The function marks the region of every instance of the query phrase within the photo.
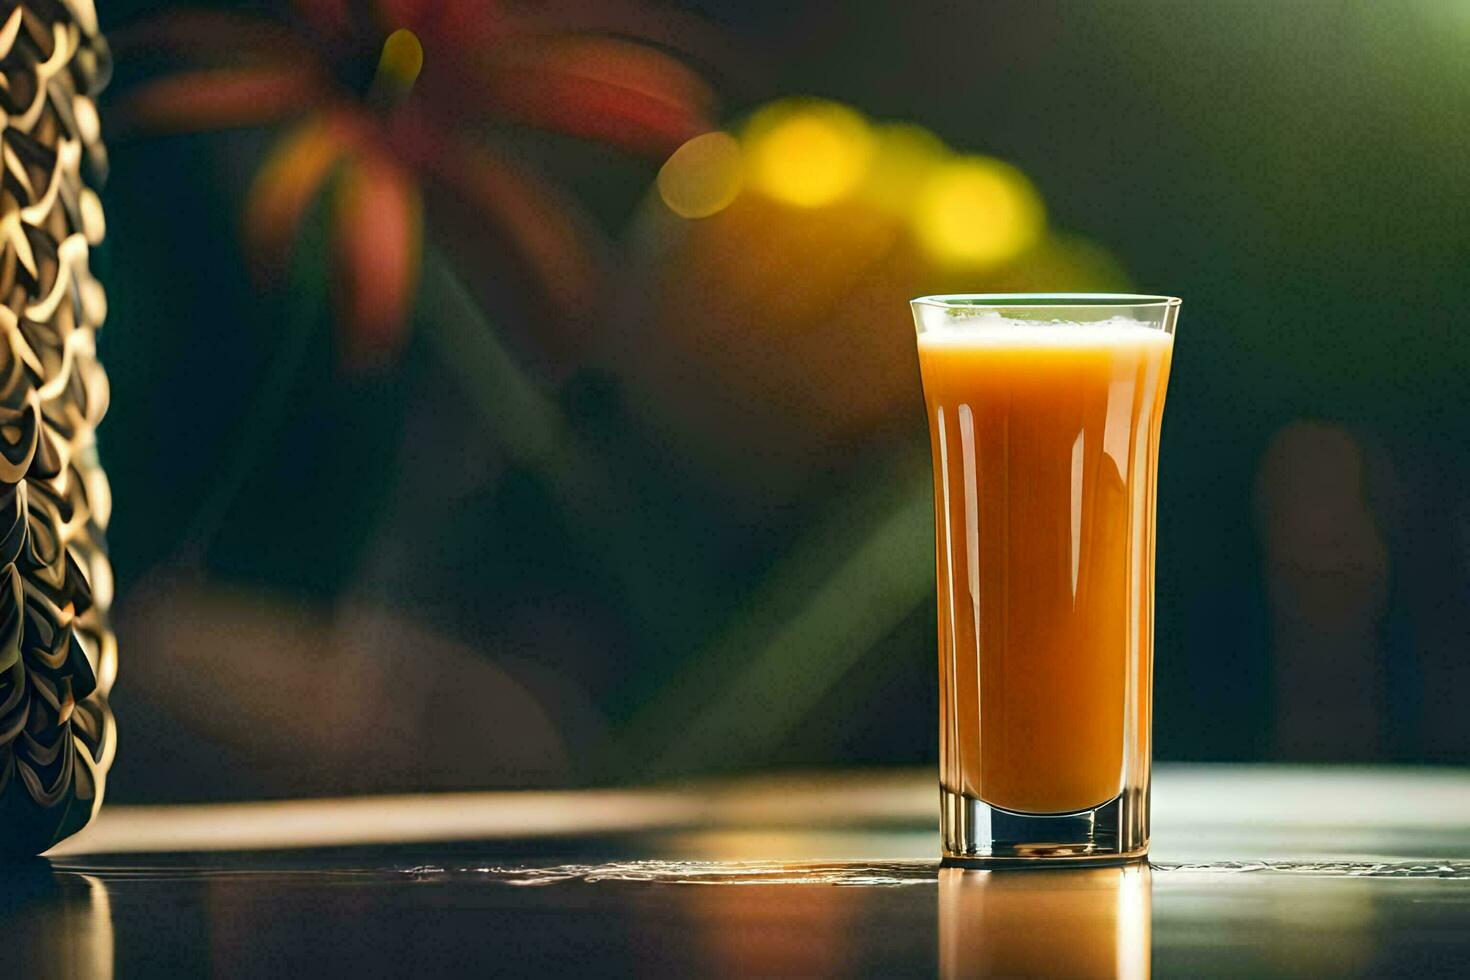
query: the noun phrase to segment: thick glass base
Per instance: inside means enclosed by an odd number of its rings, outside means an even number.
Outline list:
[[[941,825],[944,866],[987,869],[1019,867],[1120,864],[1144,859],[1148,847],[1147,790],[1126,790],[1113,799],[1094,808],[1062,814],[1036,814],[1011,812],[941,788]]]

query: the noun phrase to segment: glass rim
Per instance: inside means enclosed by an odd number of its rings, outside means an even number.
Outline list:
[[[1098,309],[1116,307],[1171,309],[1181,306],[1181,298],[1164,295],[1113,293],[956,293],[921,296],[910,301],[910,306],[969,311],[998,310],[1026,307],[1061,309]]]

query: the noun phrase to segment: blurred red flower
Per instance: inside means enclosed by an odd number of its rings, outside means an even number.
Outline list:
[[[485,0],[295,0],[274,19],[210,11],[172,11],[123,33],[118,47],[180,60],[181,68],[133,88],[114,109],[115,121],[128,129],[193,130],[292,122],[253,179],[243,222],[251,266],[266,281],[283,275],[304,214],[328,186],[332,279],[345,360],[359,366],[384,361],[401,347],[419,273],[425,192],[451,202],[456,219],[489,228],[513,247],[538,295],[566,318],[598,289],[597,235],[585,213],[560,189],[514,159],[496,135],[518,125],[569,134],[659,159],[693,136],[711,128],[714,96],[698,74],[670,52],[711,46],[708,28],[680,14],[625,1],[525,5]]]

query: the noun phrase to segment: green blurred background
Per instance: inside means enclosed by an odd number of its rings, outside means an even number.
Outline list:
[[[95,263],[111,300],[101,344],[114,398],[100,437],[116,498],[112,545],[123,672],[115,695],[122,741],[111,798],[129,800],[630,781],[733,769],[919,763],[935,758],[934,611],[927,447],[906,297],[939,289],[1136,288],[1185,298],[1163,440],[1159,503],[1155,745],[1158,758],[1470,761],[1465,691],[1470,690],[1470,341],[1461,325],[1470,297],[1470,5],[1452,0],[1410,2],[940,3],[544,7],[577,36],[644,37],[709,87],[707,119],[754,149],[761,107],[843,121],[920,146],[1008,161],[1044,200],[1051,237],[996,267],[931,261],[898,230],[909,189],[886,211],[867,196],[796,207],[747,186],[717,215],[678,217],[654,185],[677,141],[621,139],[481,109],[473,72],[433,73],[475,61],[479,36],[415,26],[434,3],[217,6],[314,38],[327,7],[357,21],[356,47],[325,62],[368,120],[421,111],[452,137],[492,145],[565,201],[579,252],[549,245],[531,262],[543,198],[503,188],[484,223],[439,177],[423,177],[422,267],[398,338],[357,363],[334,272],[343,249],[328,175],[273,286],[252,278],[241,230],[251,184],[293,124],[215,106],[220,125],[161,124],[135,101],[185,60],[241,55],[149,44],[172,5],[114,1],[100,11],[118,60],[103,114],[112,129],[107,241]],[[423,40],[424,72],[412,89],[383,96],[387,32],[403,25]],[[353,234],[370,238],[384,226],[368,207]]]

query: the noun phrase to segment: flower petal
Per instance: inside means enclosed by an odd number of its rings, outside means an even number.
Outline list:
[[[113,111],[114,121],[124,130],[142,129],[180,131],[262,125],[300,113],[326,94],[326,86],[313,68],[294,66],[262,66],[188,71],[143,84],[127,94]]]
[[[378,365],[402,347],[407,317],[417,285],[422,239],[422,212],[418,190],[409,173],[395,161],[377,150],[366,150],[348,160],[334,196],[331,254],[343,360],[351,367],[361,369]]]
[[[662,157],[693,137],[714,127],[703,110],[675,94],[646,92],[623,82],[593,78],[579,72],[554,70],[491,69],[486,79],[484,93],[497,115],[510,121],[608,143],[636,153]]]
[[[377,7],[380,22],[385,29],[407,28],[421,35],[430,31],[447,18],[457,19],[458,8],[465,5],[447,0],[379,0]],[[490,5],[476,0],[470,6],[470,12],[478,16],[488,14]]]
[[[303,216],[317,195],[328,175],[357,139],[357,128],[344,116],[323,114],[310,118],[278,142],[254,177],[247,198],[243,226],[247,255],[255,272],[265,280],[277,279],[285,272],[292,244]]]
[[[656,99],[688,106],[701,113],[713,111],[715,100],[713,92],[700,75],[681,61],[652,47],[615,38],[586,35],[563,35],[547,37],[524,37],[496,48],[481,61],[482,65],[492,73],[517,71],[569,76],[618,87]]]
[[[496,232],[509,238],[515,251],[526,261],[538,290],[562,320],[569,321],[585,310],[602,283],[601,233],[577,203],[556,186],[484,147],[463,146],[438,153],[428,164],[435,176],[449,187],[475,225],[489,224]]]
[[[665,48],[694,55],[701,61],[726,67],[738,67],[742,60],[729,35],[707,20],[667,4],[653,5],[640,0],[600,0],[595,4],[583,0],[547,0],[538,3],[514,5],[504,12],[501,33],[550,34],[580,33],[614,35],[651,41]]]

